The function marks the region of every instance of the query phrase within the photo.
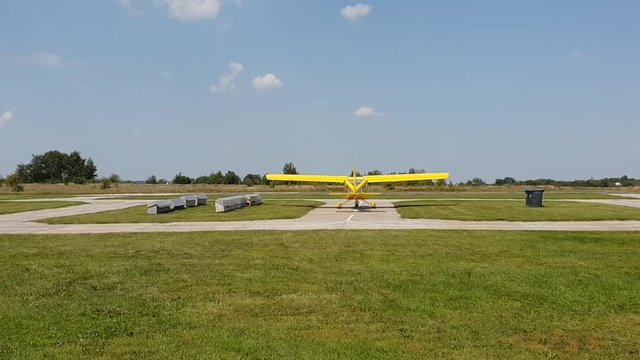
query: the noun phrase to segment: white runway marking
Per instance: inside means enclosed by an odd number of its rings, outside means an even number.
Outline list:
[[[354,217],[355,213],[351,215],[347,218],[346,222],[350,222],[353,217]]]

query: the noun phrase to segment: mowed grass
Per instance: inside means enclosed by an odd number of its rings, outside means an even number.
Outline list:
[[[263,204],[250,206],[224,213],[216,213],[214,206],[211,202],[207,205],[179,210],[164,214],[150,215],[146,214],[146,206],[137,206],[120,210],[116,210],[96,213],[44,219],[39,221],[50,224],[96,224],[119,223],[154,223],[187,222],[230,221],[237,221],[283,219],[299,218],[322,203],[317,201],[297,200],[265,200]]]
[[[0,201],[0,215],[3,215],[21,212],[37,210],[52,209],[85,204],[81,202],[54,201],[50,201],[24,202]]]
[[[412,192],[404,193],[400,192],[394,193],[383,193],[377,198],[388,199],[402,198],[427,199],[522,199],[524,202],[525,194],[522,190],[517,192],[437,192],[433,193],[427,192]],[[545,191],[543,195],[543,199],[633,199],[635,198],[622,195],[613,195],[601,192],[555,192]]]
[[[640,239],[637,233],[406,231],[315,231],[307,232],[237,232],[86,235],[0,235],[0,358],[75,358],[160,359],[176,358],[265,359],[366,359],[485,358],[504,359],[574,358],[631,359],[640,357]]]
[[[484,221],[587,221],[610,220],[640,220],[640,208],[592,203],[588,203],[565,201],[543,201],[543,207],[539,208],[527,207],[524,202],[508,201],[489,201],[475,200],[471,201],[459,200],[420,200],[416,201],[406,201],[394,203],[402,218],[415,219],[473,220]]]

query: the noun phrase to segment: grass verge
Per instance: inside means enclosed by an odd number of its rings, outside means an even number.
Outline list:
[[[265,220],[276,219],[288,219],[299,218],[314,208],[322,204],[322,202],[301,200],[265,200],[262,205],[251,206],[224,213],[216,213],[212,204],[172,212],[164,214],[150,215],[146,214],[146,206],[137,206],[120,210],[116,210],[97,213],[51,218],[40,220],[40,222],[51,224],[96,224],[119,223],[155,223],[188,222],[231,221]]]
[[[524,202],[506,201],[471,201],[457,200],[453,201],[441,200],[420,200],[416,201],[407,201],[394,203],[402,218],[417,219],[471,220],[486,221],[587,221],[610,220],[640,220],[640,209],[623,206],[565,201],[544,202],[543,208],[534,208],[525,206]]]
[[[306,232],[244,232],[81,235],[0,235],[0,358],[263,358],[326,359],[349,358],[385,359],[434,358],[637,358],[640,353],[640,264],[637,233],[434,231],[314,231]]]
[[[81,202],[53,201],[41,202],[43,201],[33,202],[20,202],[4,201],[0,201],[0,215],[3,215],[21,212],[37,210],[52,209],[85,204]]]

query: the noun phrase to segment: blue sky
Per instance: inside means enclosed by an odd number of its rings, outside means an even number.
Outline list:
[[[32,1],[8,0],[0,2],[0,174],[10,174],[18,163],[30,161],[32,155],[55,149],[67,152],[77,150],[94,159],[102,176],[116,172],[124,179],[143,179],[152,174],[170,179],[178,171],[194,177],[216,170],[259,173],[280,172],[283,164],[291,160],[303,173],[346,173],[355,164],[362,170],[402,171],[412,167],[429,171],[449,171],[456,182],[479,176],[489,182],[502,177],[568,179],[627,175],[640,178],[640,1],[473,1],[187,0],[87,0]]]

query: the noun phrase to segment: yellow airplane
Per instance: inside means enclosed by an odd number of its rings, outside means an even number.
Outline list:
[[[381,195],[378,193],[371,193],[367,191],[368,185],[374,183],[407,182],[411,181],[432,180],[443,180],[448,178],[449,173],[422,173],[406,174],[374,175],[358,176],[354,167],[352,176],[326,175],[310,175],[288,174],[267,174],[266,179],[272,181],[312,182],[317,183],[340,183],[344,185],[346,191],[343,193],[331,193],[331,195],[336,195],[344,198],[346,201],[342,203],[338,202],[336,207],[340,208],[353,199],[355,207],[359,207],[361,201],[369,204],[372,208],[376,208],[376,203],[367,201],[371,196]]]

